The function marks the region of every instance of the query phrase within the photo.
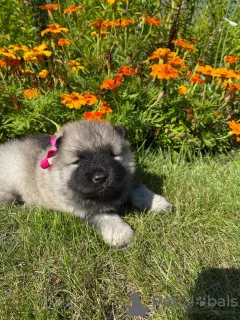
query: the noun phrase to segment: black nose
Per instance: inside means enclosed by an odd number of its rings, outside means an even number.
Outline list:
[[[108,173],[104,171],[97,171],[99,172],[95,172],[92,177],[92,181],[97,184],[104,183],[108,177]]]

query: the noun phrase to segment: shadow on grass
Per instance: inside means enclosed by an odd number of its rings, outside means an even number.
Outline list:
[[[188,320],[211,320],[218,319],[223,320],[232,319],[240,319],[240,269],[225,269],[209,268],[202,271],[197,279],[193,294],[192,295],[192,303],[188,310]]]
[[[143,169],[139,168],[137,170],[137,179],[141,182],[148,188],[152,191],[157,194],[162,195],[163,191],[164,180],[166,179],[166,175],[158,175],[153,173],[145,172]],[[122,207],[120,212],[121,216],[125,216],[129,214],[129,213],[134,214],[142,214],[143,210],[134,207],[129,203],[125,203]]]

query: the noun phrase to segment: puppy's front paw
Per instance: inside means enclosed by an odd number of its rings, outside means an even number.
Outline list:
[[[171,212],[173,208],[172,203],[167,199],[166,198],[156,194],[153,196],[151,208],[150,210],[154,212],[162,213]]]
[[[111,246],[117,248],[119,248],[133,244],[134,240],[134,232],[128,224],[123,221],[119,222],[120,221],[116,222],[113,221],[109,222],[108,226],[104,227],[101,231],[102,236],[104,241]]]

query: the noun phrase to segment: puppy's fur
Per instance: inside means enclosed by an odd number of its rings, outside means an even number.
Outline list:
[[[130,226],[122,220],[118,214],[121,204],[128,201],[137,208],[160,212],[170,211],[172,206],[168,200],[161,196],[155,194],[142,184],[135,180],[135,166],[133,154],[125,137],[125,129],[119,126],[114,127],[108,123],[104,123],[97,121],[76,121],[66,125],[55,135],[58,149],[56,154],[52,159],[52,165],[46,169],[42,169],[39,164],[51,147],[50,142],[50,137],[46,135],[38,135],[8,142],[0,146],[0,204],[5,205],[15,201],[24,203],[29,206],[40,205],[46,208],[67,212],[72,212],[77,216],[94,226],[102,236],[105,242],[114,247],[121,247],[132,242],[134,233]]]

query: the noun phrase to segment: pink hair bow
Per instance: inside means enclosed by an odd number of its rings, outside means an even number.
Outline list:
[[[45,169],[51,166],[51,162],[49,162],[49,159],[53,157],[56,154],[57,150],[56,141],[55,136],[51,136],[50,138],[50,142],[53,148],[54,149],[49,150],[45,158],[40,162],[40,167],[44,169]]]

